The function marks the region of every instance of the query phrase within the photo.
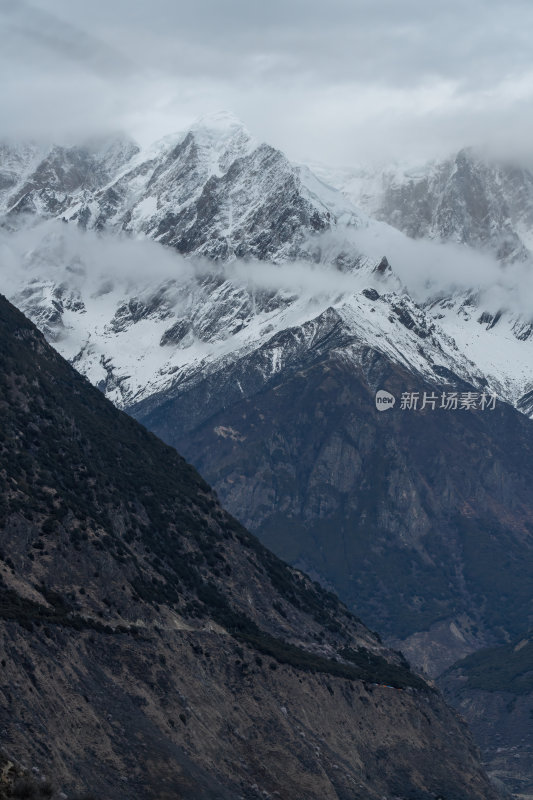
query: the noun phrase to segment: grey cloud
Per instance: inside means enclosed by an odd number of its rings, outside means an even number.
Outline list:
[[[12,56],[17,48],[21,48],[19,52],[24,57],[27,51],[38,57],[39,49],[43,58],[49,57],[64,65],[70,61],[85,66],[91,71],[99,72],[107,76],[131,71],[132,63],[121,53],[81,29],[66,22],[45,10],[33,6],[23,0],[19,0],[15,3],[10,0],[4,0],[0,5],[0,12],[4,20],[3,36],[4,44],[10,47]],[[32,65],[39,70],[39,61]]]
[[[362,79],[398,85],[411,85],[436,76],[459,79],[477,86],[531,64],[531,50],[527,33],[533,21],[533,6],[517,0],[504,3],[499,0],[451,0],[439,4],[410,0],[400,3],[396,0],[332,0],[328,3],[298,0],[273,0],[268,4],[254,0],[199,0],[195,3],[156,0],[152,3],[96,0],[82,17],[76,7],[64,0],[49,0],[45,5],[68,17],[77,16],[97,34],[112,38],[117,46],[134,41],[138,47],[134,54],[154,66],[183,66],[183,52],[194,61],[196,74],[209,74],[216,63],[228,76],[252,58],[261,67],[260,55],[264,56],[262,68],[268,72],[276,62],[286,71],[345,81]]]
[[[419,0],[332,0],[328,3],[298,0],[198,0],[194,3],[166,0],[97,0],[84,4],[63,0],[35,0],[28,2],[0,0],[0,67],[3,77],[0,93],[5,134],[63,136],[119,125],[149,139],[183,126],[199,115],[225,106],[243,118],[255,134],[287,150],[292,158],[319,158],[337,163],[382,155],[426,155],[494,138],[513,148],[526,137],[520,132],[532,124],[533,68],[529,32],[533,26],[533,5],[519,0],[452,0],[437,4]]]

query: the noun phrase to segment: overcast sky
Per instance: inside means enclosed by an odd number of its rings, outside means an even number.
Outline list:
[[[533,117],[533,3],[529,0],[448,0],[439,3],[421,0],[223,0],[0,0],[0,136],[46,137],[65,141],[111,129],[125,129],[144,142],[183,128],[200,115],[222,109],[233,111],[259,139],[268,141],[296,160],[316,160],[334,164],[356,164],[372,159],[425,159],[470,144],[488,143],[510,152],[529,152]]]

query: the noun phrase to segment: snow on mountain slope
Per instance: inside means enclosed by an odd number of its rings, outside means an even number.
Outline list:
[[[6,212],[9,202],[9,197],[16,193],[17,187],[21,186],[36,168],[45,155],[42,148],[35,144],[29,143],[17,146],[11,143],[0,143],[0,212]]]
[[[352,200],[371,216],[389,223],[413,238],[427,238],[464,244],[493,253],[502,262],[531,259],[533,250],[533,174],[530,169],[497,159],[467,147],[446,160],[436,160],[420,166],[394,164],[380,166],[372,169],[360,168],[332,169],[323,165],[312,165],[313,171]]]
[[[204,255],[212,259],[227,260],[238,256],[277,260],[302,256],[301,247],[309,232],[325,230],[338,223],[359,224],[359,215],[354,205],[313,177],[308,170],[294,168],[282,153],[267,145],[256,142],[243,125],[230,114],[219,113],[202,118],[188,131],[168,137],[145,150],[130,149],[109,168],[108,161],[81,148],[53,148],[26,179],[5,201],[11,218],[21,212],[61,218],[87,229],[108,230],[152,238],[185,254]]]
[[[1,265],[4,290],[40,327],[61,352],[119,405],[126,406],[257,352],[259,372],[275,374],[297,351],[279,346],[281,332],[300,330],[303,343],[310,328],[305,326],[333,310],[353,358],[358,347],[371,346],[431,380],[435,365],[479,386],[484,380],[503,397],[531,414],[532,326],[525,301],[518,311],[500,311],[516,302],[504,286],[501,307],[487,301],[489,283],[505,274],[500,264],[465,248],[417,242],[359,210],[350,193],[378,217],[386,195],[407,183],[411,200],[420,184],[426,195],[445,179],[446,192],[460,185],[457,167],[434,165],[431,171],[369,176],[352,171],[343,193],[332,186],[324,169],[316,174],[306,167],[292,165],[281,152],[255,141],[240,121],[225,112],[203,118],[188,131],[167,137],[143,151],[125,138],[78,148],[53,148],[44,155],[34,148],[3,149],[0,172],[4,177],[4,229]],[[526,175],[523,181],[520,207],[524,226],[528,224]],[[421,230],[420,235],[438,237],[436,227]],[[509,265],[504,282],[513,280]],[[394,269],[381,260],[386,253]],[[483,287],[475,295],[472,284]]]
[[[500,375],[500,392],[515,405],[520,406],[531,385],[533,364],[533,349],[530,344],[533,337],[533,322],[526,322],[523,316],[508,310],[485,311],[472,293],[460,293],[449,298],[433,300],[426,305],[425,310],[456,343],[461,352],[475,363],[485,375]]]
[[[139,151],[137,145],[126,137],[116,137],[100,141],[94,141],[78,146],[54,146],[47,148],[34,145],[11,146],[4,144],[0,150],[1,171],[8,170],[10,178],[0,194],[0,210],[9,213],[14,223],[19,214],[36,214],[42,216],[62,216],[73,202],[80,202],[106,183],[128,161]]]
[[[362,258],[356,267],[344,272],[330,263],[314,264],[303,262],[269,265],[259,262],[234,262],[224,265],[189,261],[154,243],[104,237],[51,221],[32,231],[32,249],[17,254],[13,248],[10,259],[3,259],[2,284],[18,306],[34,320],[62,354],[119,406],[128,406],[155,393],[167,391],[208,372],[228,368],[229,364],[255,353],[265,380],[284,368],[287,360],[301,358],[312,345],[315,327],[333,314],[348,357],[357,358],[362,348],[372,347],[435,383],[444,369],[481,388],[486,382],[486,374],[467,358],[451,337],[407,294],[390,268]],[[491,387],[506,397],[508,388],[497,369],[488,375]],[[299,330],[297,352],[291,338],[280,340],[282,332]],[[21,246],[27,244],[28,232],[18,234]],[[8,238],[11,248],[17,237]],[[531,342],[522,344],[531,352]],[[331,257],[331,247],[323,250]]]

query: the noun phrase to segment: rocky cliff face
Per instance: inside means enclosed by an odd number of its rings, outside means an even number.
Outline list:
[[[420,167],[385,166],[377,170],[334,170],[319,166],[313,167],[317,173],[342,191],[369,214],[390,224],[414,238],[425,238],[454,242],[493,253],[498,259],[507,262],[531,258],[533,219],[533,174],[529,168],[494,158],[470,148],[465,148],[447,159],[434,161]]]
[[[462,150],[453,158],[433,168],[430,174],[418,180],[412,179],[398,185],[392,182],[387,186],[380,204],[379,216],[415,238],[426,237],[451,240],[474,247],[490,249],[501,260],[523,259],[527,257],[527,247],[519,234],[523,225],[525,233],[532,225],[533,176],[526,170],[488,164],[471,151]]]
[[[299,331],[293,332],[295,361],[286,360],[274,376],[262,380],[255,370],[259,360],[249,358],[208,379],[181,386],[175,398],[152,396],[133,411],[168,441],[176,442],[213,484],[226,506],[251,527],[274,551],[336,591],[363,618],[383,631],[412,661],[434,676],[461,657],[489,644],[520,636],[531,618],[532,518],[529,488],[532,440],[531,423],[511,407],[498,403],[493,411],[439,410],[411,411],[397,408],[403,391],[434,392],[423,375],[400,367],[377,350],[363,347],[344,330],[338,314],[325,315],[304,358],[298,350]],[[530,771],[528,694],[517,697],[503,681],[497,692],[486,692],[446,677],[447,696],[473,728],[490,772],[511,790],[527,795]],[[386,388],[397,397],[396,407],[380,414],[375,408],[374,398],[378,388]],[[471,392],[467,384],[442,371],[440,391]]]
[[[328,593],[271,554],[220,507],[206,483],[171,449],[111,405],[52,350],[32,324],[2,298],[0,302],[1,505],[0,615],[2,747],[9,758],[51,773],[58,786],[120,797],[253,798],[271,794],[284,798],[410,797],[496,798],[482,771],[466,729],[435,692]]]

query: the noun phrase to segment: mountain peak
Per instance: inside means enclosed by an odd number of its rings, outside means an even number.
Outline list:
[[[219,111],[202,116],[190,127],[189,131],[193,136],[197,145],[205,151],[211,153],[212,166],[214,173],[223,173],[236,158],[247,155],[258,145],[257,141],[253,138],[243,122],[230,112]]]
[[[235,115],[231,111],[219,110],[217,111],[208,113],[198,117],[191,127],[192,131],[204,129],[216,130],[221,132],[226,131],[234,131],[238,129],[248,132],[243,122]]]
[[[226,141],[234,137],[252,141],[251,135],[243,122],[231,112],[221,110],[202,115],[196,118],[193,123],[160,137],[145,149],[145,156],[152,157],[175,146],[184,140],[191,133],[197,142],[207,145],[212,145],[218,141]]]

